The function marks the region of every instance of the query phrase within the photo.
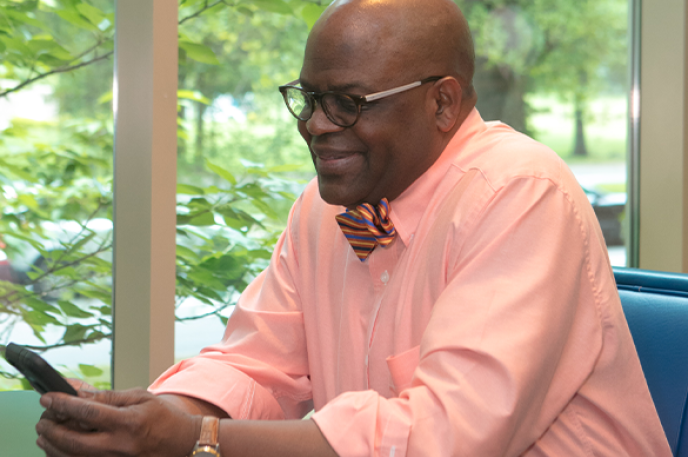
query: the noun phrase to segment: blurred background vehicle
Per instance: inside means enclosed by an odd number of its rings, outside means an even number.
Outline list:
[[[627,200],[627,194],[620,192],[612,192],[608,193],[596,190],[592,190],[584,187],[584,190],[589,200],[599,221],[607,246],[619,246],[624,244],[624,230],[622,222],[624,217]]]

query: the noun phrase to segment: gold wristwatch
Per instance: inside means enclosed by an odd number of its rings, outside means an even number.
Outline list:
[[[217,417],[207,416],[203,416],[200,437],[193,449],[189,457],[221,457],[218,439],[220,421]]]

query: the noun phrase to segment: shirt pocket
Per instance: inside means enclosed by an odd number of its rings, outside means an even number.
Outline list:
[[[418,345],[408,350],[396,355],[388,357],[386,360],[390,374],[390,390],[394,396],[398,396],[404,389],[410,387],[414,372],[419,363],[420,357],[420,346]]]

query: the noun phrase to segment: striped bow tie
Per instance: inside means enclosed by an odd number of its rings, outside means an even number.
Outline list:
[[[337,214],[336,219],[342,231],[353,248],[359,259],[363,262],[375,248],[378,244],[383,246],[387,246],[393,241],[396,231],[392,222],[388,217],[389,211],[389,205],[387,199],[383,198],[377,206],[366,203],[359,205],[353,210],[347,209],[345,213]]]

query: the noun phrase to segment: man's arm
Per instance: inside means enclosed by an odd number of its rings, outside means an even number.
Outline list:
[[[212,416],[220,418],[230,418],[230,416],[222,409],[212,404],[200,399],[181,395],[167,394],[158,395],[158,398],[183,411],[191,415]]]
[[[58,457],[87,455],[93,457],[112,456],[183,457],[189,455],[200,435],[201,415],[192,415],[172,405],[177,404],[188,410],[207,411],[215,408],[187,397],[169,396],[163,399],[140,389],[119,392],[113,391],[95,392],[92,398],[80,398],[59,394],[46,394],[41,399],[41,404],[51,412],[51,417],[68,418],[80,424],[83,429],[79,431],[66,427],[60,422],[44,417],[36,427],[39,437],[37,443],[49,457]],[[225,418],[221,423],[219,437],[222,455],[294,457],[337,457],[313,420],[271,421],[235,421]]]
[[[294,281],[295,271],[298,267],[294,252],[297,248],[288,227],[298,223],[302,198],[292,208],[287,227],[276,245],[269,267],[249,284],[242,294],[230,318],[222,341],[205,348],[199,355],[180,362],[163,373],[149,388],[150,392],[160,395],[171,394],[190,397],[216,406],[235,419],[299,419],[313,408],[311,400],[312,394],[304,325],[297,285]],[[274,392],[279,392],[279,398],[275,397]]]

